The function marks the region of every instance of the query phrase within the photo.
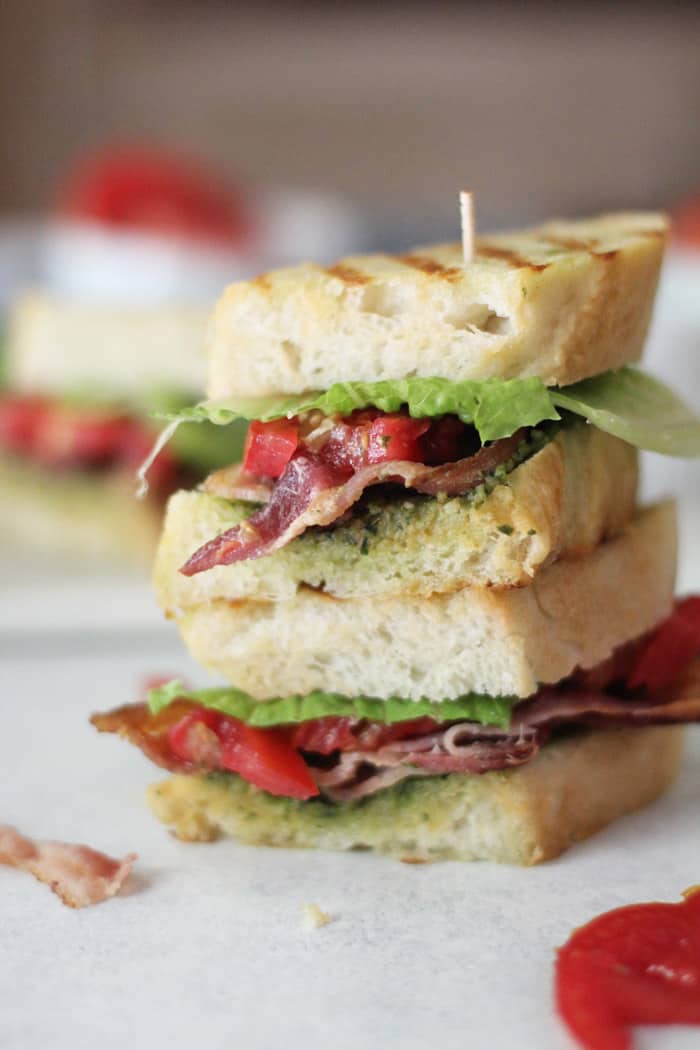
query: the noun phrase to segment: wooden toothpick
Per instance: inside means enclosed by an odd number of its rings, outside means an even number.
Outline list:
[[[463,262],[465,266],[470,265],[474,260],[475,232],[474,213],[473,194],[467,190],[459,192],[463,255]]]

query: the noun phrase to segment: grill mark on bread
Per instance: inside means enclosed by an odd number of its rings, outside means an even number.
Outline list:
[[[446,267],[434,259],[427,256],[417,255],[410,253],[406,254],[393,256],[394,259],[407,266],[420,271],[429,276],[438,276],[449,281],[454,280],[460,277],[463,271],[461,267]]]
[[[477,257],[498,259],[509,264],[514,268],[523,269],[530,269],[534,271],[542,271],[552,265],[548,262],[537,264],[526,258],[513,249],[485,243],[480,241],[477,245],[476,253]]]
[[[595,238],[578,238],[547,234],[540,239],[545,243],[551,244],[564,249],[574,251],[591,251],[598,246],[600,242]]]
[[[337,278],[346,284],[360,286],[370,283],[372,278],[358,270],[340,262],[332,266],[326,268],[325,272],[329,275]]]
[[[271,284],[269,276],[267,273],[262,273],[253,278],[251,283],[260,290],[266,292],[271,289]]]

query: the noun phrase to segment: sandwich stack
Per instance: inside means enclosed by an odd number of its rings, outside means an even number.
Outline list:
[[[175,681],[152,691],[147,701],[93,717],[97,729],[125,736],[174,775],[148,792],[153,812],[183,839],[211,839],[224,832],[254,844],[342,849],[371,848],[403,859],[483,859],[528,864],[551,857],[616,818],[653,800],[674,781],[681,753],[682,723],[700,719],[700,599],[673,603],[677,530],[671,503],[641,509],[636,501],[638,447],[679,455],[700,455],[700,423],[673,393],[638,369],[667,234],[664,218],[655,214],[617,214],[479,239],[471,258],[457,244],[419,249],[407,255],[351,257],[329,268],[301,265],[229,287],[218,304],[210,331],[209,400],[172,421],[250,422],[243,464],[214,472],[198,490],[176,493],[170,500],[155,567],[157,598],[196,659],[232,684],[194,691]]]

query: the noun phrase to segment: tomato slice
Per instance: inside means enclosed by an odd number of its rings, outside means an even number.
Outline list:
[[[252,474],[276,478],[280,477],[295,452],[299,442],[299,429],[296,420],[281,419],[265,423],[255,421],[250,424],[247,433],[243,458],[243,469]]]
[[[0,399],[0,448],[29,457],[45,466],[59,468],[109,466],[119,466],[128,471],[135,470],[148,454],[154,442],[154,432],[139,420],[104,409],[87,411],[39,397],[8,396]],[[177,464],[171,452],[166,448],[152,467],[151,486],[155,492],[166,492],[174,489],[177,478]]]
[[[586,1050],[629,1050],[632,1044],[627,1027],[638,1024],[700,1024],[700,892],[689,892],[683,902],[676,904],[651,903],[620,908],[604,914],[578,929],[558,952],[555,980],[557,1008],[572,1033]]]
[[[327,756],[337,750],[350,749],[357,746],[357,742],[353,732],[355,720],[349,717],[341,716],[329,716],[300,723],[291,728],[289,737],[290,741],[295,748]]]
[[[421,462],[424,454],[420,439],[429,429],[431,424],[429,419],[414,419],[401,415],[380,415],[369,424],[369,437],[366,458],[367,463],[372,464],[395,460]]]
[[[251,784],[274,795],[303,800],[316,796],[320,793],[300,753],[291,745],[285,732],[277,729],[259,729],[233,719],[228,718],[219,731],[222,742],[222,768],[235,772]]]
[[[95,414],[55,407],[45,413],[35,430],[32,447],[34,457],[46,465],[69,465],[74,463],[95,464],[112,459],[119,448],[122,436],[129,423],[122,417],[107,416],[100,413]]]
[[[306,764],[283,730],[254,728],[239,720],[204,707],[196,707],[168,731],[168,743],[174,754],[183,761],[197,764],[209,769],[224,769],[236,773],[249,783],[274,795],[298,799],[307,799],[320,794]]]
[[[249,231],[249,221],[242,203],[207,174],[196,167],[157,150],[140,147],[124,147],[110,150],[88,158],[69,176],[59,197],[59,211],[71,217],[96,220],[110,226],[143,230],[169,235],[176,234],[196,238],[234,242],[244,240]]]
[[[460,449],[460,440],[464,437],[466,430],[465,426],[458,417],[451,415],[433,421],[421,440],[423,455],[422,461],[429,465],[439,465],[457,460],[463,453]],[[472,451],[478,451],[478,445]]]
[[[211,769],[219,768],[221,760],[221,748],[219,737],[220,714],[210,709],[198,707],[186,715],[167,731],[168,743],[173,753],[183,761]]]
[[[12,452],[25,453],[31,450],[36,432],[49,409],[49,403],[45,398],[33,396],[9,396],[0,397],[0,447]]]
[[[438,728],[438,724],[428,716],[387,725],[380,722],[371,722],[344,716],[328,716],[300,723],[290,729],[290,740],[295,748],[324,755],[328,755],[335,751],[360,750],[372,752],[392,742],[429,733]]]
[[[690,596],[678,602],[671,616],[659,626],[647,643],[643,646],[635,664],[626,682],[630,688],[644,687],[653,692],[671,683],[700,651],[700,596]]]
[[[358,412],[335,425],[320,452],[321,458],[336,468],[357,471],[368,465],[397,460],[424,462],[424,450],[421,439],[431,427],[431,420],[415,420],[400,414],[381,414],[373,410]]]
[[[346,422],[340,421],[334,426],[319,453],[321,459],[335,469],[348,472],[348,476],[366,465],[366,453],[369,441],[369,423]]]

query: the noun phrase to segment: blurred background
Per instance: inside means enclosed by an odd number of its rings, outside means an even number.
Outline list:
[[[550,215],[607,208],[669,205],[697,190],[700,173],[700,6],[693,3],[411,3],[199,0],[5,0],[0,7],[0,210],[10,214],[48,206],[58,177],[81,152],[117,138],[139,139],[187,151],[234,180],[345,194],[384,222],[398,215],[421,227],[453,231],[456,187],[469,184],[477,193],[480,223],[492,226]]]
[[[125,371],[136,387],[149,358],[148,383],[167,387],[172,334],[197,367],[181,369],[177,396],[197,399],[205,378],[201,347],[208,311],[225,281],[298,259],[329,260],[346,251],[400,248],[459,235],[457,191],[474,189],[480,230],[617,208],[666,208],[674,217],[674,237],[664,271],[646,364],[700,405],[700,5],[694,3],[374,3],[184,0],[6,0],[0,6],[0,315],[6,331],[10,390],[42,394],[36,380],[51,374],[50,395],[80,379],[75,348],[82,344],[83,381],[95,383],[94,359],[113,361],[102,381],[122,396]],[[112,160],[125,149],[194,166],[196,189],[191,193],[149,159],[149,178],[165,190],[165,205],[116,174]],[[646,458],[645,494],[682,491],[688,503],[700,495],[697,465]],[[27,593],[23,569],[9,616],[14,624]],[[30,313],[17,307],[28,287],[35,298]],[[95,156],[106,157],[108,174],[90,168]],[[132,361],[119,364],[119,348],[129,343]]]

